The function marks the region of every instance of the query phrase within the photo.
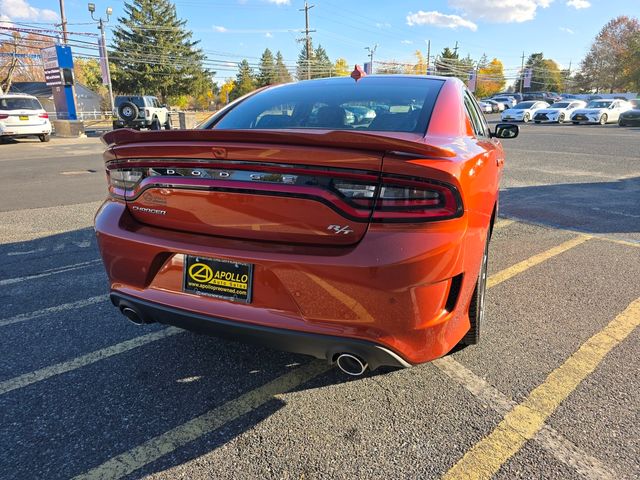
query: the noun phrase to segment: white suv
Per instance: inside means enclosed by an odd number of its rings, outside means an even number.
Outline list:
[[[0,141],[9,138],[35,136],[39,138],[41,142],[48,142],[52,129],[48,115],[36,97],[24,94],[8,94],[4,95],[0,95]]]

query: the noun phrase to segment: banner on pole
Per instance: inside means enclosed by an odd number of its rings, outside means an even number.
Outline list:
[[[476,71],[472,71],[468,73],[467,87],[470,91],[474,93],[476,89],[477,77]]]
[[[532,73],[533,73],[531,68],[527,68],[524,72],[524,80],[523,84],[524,88],[529,88],[531,87]]]
[[[102,40],[102,38],[98,38],[99,48],[99,54],[100,58],[99,60],[101,72],[102,80],[102,84],[106,86],[110,84],[110,74],[106,58],[106,46]]]

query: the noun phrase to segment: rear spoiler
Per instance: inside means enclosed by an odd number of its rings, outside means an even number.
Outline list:
[[[205,129],[158,131],[141,131],[130,129],[117,129],[102,135],[102,141],[109,147],[137,143],[178,142],[224,142],[278,144],[343,148],[423,156],[448,158],[456,155],[452,149],[424,143],[424,137],[418,134],[400,133],[378,134],[360,131],[324,130],[225,130]]]

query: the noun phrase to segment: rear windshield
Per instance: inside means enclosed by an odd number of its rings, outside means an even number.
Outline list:
[[[38,100],[34,98],[20,97],[13,98],[0,98],[0,110],[20,110],[24,109],[33,110],[38,110],[42,109],[42,107]]]
[[[425,132],[438,94],[444,82],[436,79],[396,77],[365,77],[356,82],[348,77],[337,79],[318,80],[285,85],[261,92],[244,100],[215,123],[203,128],[230,129],[313,129],[418,132]]]
[[[139,97],[133,96],[131,97],[116,97],[115,102],[115,106],[116,108],[126,102],[130,102],[139,107],[145,107],[144,97]]]

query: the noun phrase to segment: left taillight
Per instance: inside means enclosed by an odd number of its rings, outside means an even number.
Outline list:
[[[6,114],[0,114],[0,120],[5,119],[6,119],[10,116]]]
[[[120,198],[124,197],[127,191],[131,191],[145,176],[145,169],[113,169],[107,170],[107,177],[109,185],[109,191],[111,195]]]

